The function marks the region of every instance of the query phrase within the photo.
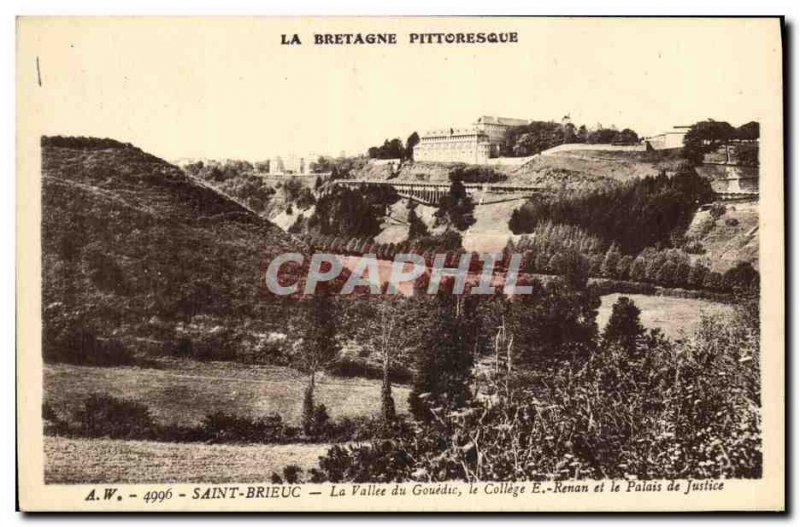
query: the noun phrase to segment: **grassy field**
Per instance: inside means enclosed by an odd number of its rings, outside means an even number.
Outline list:
[[[45,482],[49,484],[68,483],[179,483],[269,482],[273,471],[281,474],[283,467],[289,464],[297,464],[305,470],[316,466],[318,457],[324,455],[329,445],[320,444],[304,445],[220,445],[165,443],[100,439],[71,439],[56,437],[45,437]]]
[[[223,411],[241,416],[259,417],[278,412],[288,423],[299,424],[300,415],[306,378],[293,369],[281,367],[251,366],[227,362],[214,362],[204,363],[188,360],[168,362],[163,369],[131,367],[99,368],[69,365],[46,365],[44,369],[45,400],[65,419],[92,393],[102,393],[143,403],[149,407],[154,418],[165,424],[197,425],[207,413]],[[364,416],[379,412],[380,398],[380,380],[346,379],[324,376],[317,382],[316,401],[325,404],[332,418]],[[407,410],[408,387],[394,387],[394,397],[399,413]]]
[[[628,296],[642,312],[640,316],[642,324],[645,328],[659,328],[668,336],[672,338],[679,338],[684,334],[690,334],[698,328],[703,314],[712,315],[720,314],[727,315],[732,313],[733,307],[729,305],[702,299],[688,299],[664,296],[656,296],[636,294],[629,294],[623,295],[617,293],[602,296],[597,319],[599,329],[602,331],[611,316],[612,306],[620,296]]]

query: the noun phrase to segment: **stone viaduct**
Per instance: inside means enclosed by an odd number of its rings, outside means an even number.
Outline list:
[[[437,206],[442,198],[449,193],[450,182],[426,182],[355,180],[336,180],[329,183],[329,185],[355,189],[371,187],[392,187],[402,197],[427,205]],[[474,195],[483,193],[484,197],[488,195],[494,195],[498,197],[505,195],[517,197],[525,197],[551,192],[539,186],[499,183],[483,184],[465,183],[464,186],[468,194]]]

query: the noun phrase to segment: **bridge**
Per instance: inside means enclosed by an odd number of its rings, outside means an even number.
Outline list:
[[[326,190],[336,186],[352,189],[357,189],[387,187],[393,188],[400,196],[423,204],[437,206],[443,197],[449,193],[451,184],[447,182],[425,182],[361,180],[348,179],[344,180],[335,180],[328,183]],[[521,198],[552,192],[553,191],[540,186],[499,183],[488,183],[484,184],[472,183],[465,183],[464,187],[469,195],[483,194],[484,202],[487,195],[493,194],[497,196],[510,195]]]
[[[388,187],[392,188],[402,197],[425,205],[438,206],[442,198],[449,193],[450,182],[430,182],[342,179],[327,182],[319,192],[322,196],[332,190],[335,186],[353,189]],[[479,204],[485,204],[503,200],[503,197],[514,199],[526,198],[554,192],[555,190],[540,186],[501,183],[465,183],[464,186],[468,194],[472,196],[480,195]],[[757,200],[759,195],[758,190],[745,190],[740,185],[741,181],[755,178],[742,177],[720,179],[716,181],[726,181],[726,189],[714,193],[716,198],[723,201],[744,201]]]

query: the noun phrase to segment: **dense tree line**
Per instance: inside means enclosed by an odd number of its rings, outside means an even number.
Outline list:
[[[265,185],[262,179],[257,173],[257,169],[251,162],[234,160],[221,162],[206,162],[200,161],[188,164],[183,168],[189,175],[200,178],[248,207],[259,214],[264,214],[276,191],[272,187]]]
[[[459,234],[451,230],[438,235],[427,235],[397,243],[391,242],[376,242],[372,237],[354,237],[307,233],[299,236],[312,250],[347,255],[360,255],[373,254],[380,259],[393,260],[397,254],[415,254],[422,255],[427,262],[432,264],[436,254],[447,254],[447,262],[456,261],[464,251],[461,245],[461,238]]]
[[[714,152],[721,147],[728,148],[731,144],[735,144],[735,161],[745,166],[758,166],[758,145],[749,146],[741,143],[754,143],[760,138],[760,124],[754,121],[744,124],[737,128],[727,122],[710,119],[692,125],[684,138],[683,154],[686,159],[695,164],[702,163],[706,154]]]
[[[377,235],[381,230],[381,223],[386,214],[387,208],[400,198],[392,188],[384,187],[369,188],[361,190],[355,190],[342,187],[334,187],[331,191],[319,197],[316,201],[316,207],[313,213],[302,227],[298,227],[294,230],[315,234],[362,238],[371,238]]]
[[[389,139],[385,139],[383,144],[379,146],[374,146],[369,148],[367,153],[369,158],[374,159],[398,159],[402,160],[413,159],[413,149],[419,143],[420,138],[417,132],[413,132],[406,140],[405,145],[400,138]]]
[[[724,273],[713,271],[702,260],[694,259],[683,250],[675,248],[665,249],[646,248],[636,254],[623,254],[617,244],[606,246],[599,238],[589,235],[578,227],[546,223],[538,225],[534,232],[521,238],[509,246],[511,251],[523,254],[522,267],[526,272],[533,274],[563,275],[576,272],[591,277],[651,284],[664,287],[723,292],[731,292],[758,286],[760,276],[750,263],[741,262]]]
[[[531,233],[541,221],[578,226],[588,233],[598,237],[608,244],[617,243],[624,254],[631,254],[650,246],[669,244],[673,235],[685,231],[699,205],[713,200],[713,192],[708,181],[698,175],[690,165],[684,163],[672,178],[663,172],[654,178],[650,176],[608,188],[574,194],[535,198],[513,213],[508,226],[516,234]]]
[[[638,134],[629,128],[619,131],[613,128],[604,128],[600,125],[594,130],[589,130],[583,125],[577,128],[571,123],[558,123],[550,121],[534,121],[526,125],[514,127],[507,130],[500,145],[499,154],[504,157],[524,157],[534,155],[540,152],[562,144],[573,143],[604,144],[636,144],[639,140]]]
[[[497,171],[490,167],[486,167],[473,165],[458,164],[449,170],[449,176],[450,181],[458,180],[464,183],[475,183],[479,184],[488,183],[498,183],[507,180],[507,175]]]
[[[319,156],[318,159],[310,164],[310,170],[314,173],[331,173],[330,180],[349,178],[352,172],[359,170],[366,164],[367,160],[364,156],[342,156],[338,157],[324,156]]]

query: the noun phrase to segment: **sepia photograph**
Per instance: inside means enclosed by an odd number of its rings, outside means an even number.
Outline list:
[[[783,145],[782,18],[538,18],[534,17],[298,18],[19,17],[17,21],[18,198],[28,205],[18,210],[18,372],[20,499],[23,510],[340,510],[369,511],[780,510],[784,509]]]

